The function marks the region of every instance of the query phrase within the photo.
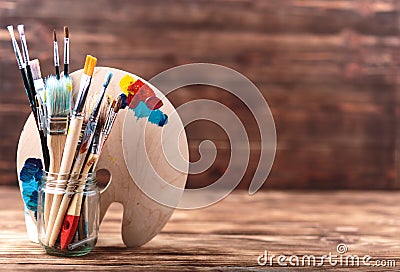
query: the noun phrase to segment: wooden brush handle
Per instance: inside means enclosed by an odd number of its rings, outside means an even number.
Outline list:
[[[55,243],[56,242],[61,229],[62,224],[70,202],[71,200],[70,196],[66,194],[62,195],[62,200],[59,207],[58,213],[54,222],[54,223],[50,237],[49,241],[49,245],[50,247],[54,247]]]
[[[76,194],[75,194],[71,202],[68,212],[69,215],[79,216],[81,209],[83,195],[82,193],[78,193]],[[98,160],[99,156],[100,155],[94,154],[90,154],[81,174],[85,177],[87,175],[92,165]],[[83,181],[80,185],[84,185],[84,178]]]
[[[63,196],[62,194],[55,194],[53,197],[48,223],[46,227],[45,243],[50,246],[54,246],[54,243],[50,244],[50,240],[53,228],[58,212]]]
[[[62,155],[66,140],[66,135],[48,135],[47,140],[47,145],[49,149],[50,160],[50,164],[49,171],[50,175],[53,174],[59,173],[62,157]],[[50,214],[51,207],[53,199],[53,195],[47,192],[46,189],[45,198],[44,210],[45,226],[47,227]],[[55,188],[48,188],[50,191]]]
[[[72,166],[76,149],[78,143],[83,122],[83,117],[79,116],[80,117],[73,116],[71,120],[66,142],[63,153],[61,164],[57,181],[57,186],[59,185],[65,187],[64,183],[68,177]],[[61,226],[62,220],[68,207],[69,202],[70,198],[65,195],[55,195],[50,212],[49,219],[49,223],[46,229],[46,241],[48,241],[50,247],[54,246],[58,234]],[[56,220],[60,218],[61,216],[61,223],[57,224]],[[60,207],[61,202],[60,198],[62,198],[63,208]],[[68,202],[64,200],[65,196],[68,198]]]
[[[71,120],[69,129],[64,150],[62,159],[59,173],[58,180],[63,180],[63,176],[65,180],[65,175],[68,175],[70,172],[74,158],[75,153],[79,139],[83,122],[83,117],[73,117]]]
[[[63,149],[64,151],[67,135],[48,135],[47,138],[47,144],[49,148],[50,162],[49,172],[52,173],[59,173],[62,159]]]

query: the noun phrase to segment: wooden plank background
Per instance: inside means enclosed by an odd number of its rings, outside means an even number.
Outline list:
[[[248,196],[246,191],[238,190],[222,201],[206,209],[190,210],[176,210],[162,232],[148,243],[139,248],[126,248],[123,243],[120,232],[123,207],[115,202],[108,211],[99,231],[99,239],[93,252],[84,257],[67,259],[46,255],[39,245],[27,241],[21,201],[17,189],[4,186],[0,191],[0,217],[0,265],[4,271],[120,271],[219,271],[223,272],[246,271],[256,272],[267,271],[374,271],[399,271],[400,255],[400,245],[398,206],[392,204],[398,202],[400,192],[352,191],[319,192],[277,191],[272,190],[260,192],[253,196]],[[326,257],[324,265],[317,267],[305,264],[294,267],[287,261],[291,255],[296,255],[300,261],[304,255],[314,255],[319,265],[323,255],[338,255],[336,248],[339,243],[343,243],[348,247],[348,251],[343,257],[342,267],[338,256],[336,266],[330,265]],[[265,249],[270,259],[273,254],[273,265],[259,266],[256,259]],[[346,266],[346,256],[359,256],[361,266],[352,265],[351,258]],[[277,263],[277,255],[287,255],[286,263],[289,267],[283,267]],[[371,256],[371,266],[363,265],[362,258],[366,255]],[[377,260],[386,261],[387,266],[374,266]]]
[[[148,79],[164,70],[178,65],[196,62],[211,62],[235,69],[249,78],[259,87],[270,106],[275,119],[278,139],[277,156],[269,179],[263,188],[313,189],[400,189],[397,166],[399,148],[397,119],[400,113],[397,106],[400,99],[398,94],[399,40],[399,1],[391,0],[328,1],[314,0],[144,0],[137,1],[119,0],[76,1],[23,0],[1,0],[0,6],[0,184],[17,184],[15,169],[15,154],[18,137],[29,111],[5,26],[11,24],[25,23],[31,57],[40,57],[44,74],[52,73],[52,29],[62,30],[63,25],[70,25],[72,44],[72,70],[81,68],[85,55],[89,53],[99,57],[99,65],[119,68],[130,71]],[[246,189],[258,163],[260,151],[260,138],[254,118],[238,100],[228,93],[214,88],[200,86],[181,89],[168,96],[176,107],[197,98],[211,99],[222,102],[233,109],[246,126],[252,146],[250,164],[240,186]],[[197,147],[200,141],[206,139],[214,141],[219,151],[216,161],[205,173],[189,176],[189,187],[199,187],[217,180],[224,172],[230,156],[229,140],[217,126],[204,121],[187,126],[192,160],[198,159]]]

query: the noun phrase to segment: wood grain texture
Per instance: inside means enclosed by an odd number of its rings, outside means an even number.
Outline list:
[[[342,191],[322,192],[286,192],[280,191],[260,192],[253,196],[249,196],[243,191],[237,191],[221,202],[208,208],[190,211],[177,210],[161,233],[144,246],[136,249],[125,248],[120,235],[122,207],[115,205],[110,208],[100,228],[98,245],[89,255],[81,258],[64,259],[46,255],[39,245],[27,241],[21,202],[17,188],[3,187],[0,190],[0,263],[5,270],[30,271],[56,270],[103,271],[115,270],[132,271],[257,271],[269,268],[257,266],[257,257],[266,250],[271,254],[277,255],[281,254],[302,256],[308,254],[319,256],[336,252],[336,246],[340,243],[345,243],[348,248],[348,254],[363,256],[367,254],[372,256],[372,261],[381,260],[396,260],[396,268],[382,267],[369,267],[351,268],[341,267],[339,271],[395,271],[400,263],[398,206],[394,205],[400,196],[398,192],[367,192],[363,191],[347,192]],[[314,271],[312,267],[297,267],[292,271]],[[318,271],[332,271],[332,267],[326,263]],[[280,268],[275,259],[273,270],[285,271],[289,268]]]
[[[47,0],[13,0],[0,3],[0,25],[25,23],[31,56],[40,58],[44,74],[52,73],[52,29],[61,30],[67,23],[71,31],[71,71],[82,68],[84,57],[88,52],[99,57],[99,65],[120,68],[149,79],[161,71],[178,65],[196,62],[212,62],[236,69],[254,82],[268,101],[276,122],[278,141],[277,158],[265,188],[362,189],[400,189],[400,181],[398,169],[400,148],[398,137],[399,99],[398,76],[400,60],[398,53],[400,42],[398,26],[400,3],[394,0],[331,1],[315,0],[216,0],[167,0],[65,1],[58,3]],[[16,184],[15,165],[15,150],[18,136],[29,110],[10,45],[7,32],[4,28],[0,34],[0,125],[7,128],[0,131],[0,174],[2,184]],[[200,98],[221,101],[235,111],[246,127],[251,143],[251,162],[239,188],[246,188],[255,171],[260,150],[259,133],[253,117],[240,101],[223,91],[208,87],[188,87],[176,91],[168,97],[175,106]],[[209,124],[197,122],[187,127],[192,161],[198,159],[197,146],[202,139],[214,140],[220,154],[212,167],[201,175],[189,175],[188,187],[200,187],[218,179],[227,166],[229,142],[220,129],[217,134]],[[87,10],[97,10],[93,14]]]

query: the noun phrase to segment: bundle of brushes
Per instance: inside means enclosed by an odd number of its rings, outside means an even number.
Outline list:
[[[115,99],[105,94],[113,75],[110,71],[106,75],[101,90],[89,91],[93,74],[97,63],[97,58],[87,55],[78,90],[73,90],[73,83],[69,73],[69,27],[64,27],[64,74],[60,72],[58,45],[56,31],[53,32],[54,41],[53,45],[55,74],[47,77],[44,82],[42,77],[39,60],[30,61],[26,39],[23,25],[19,25],[18,29],[20,36],[22,48],[22,55],[17,43],[12,26],[8,26],[14,51],[25,89],[40,137],[43,156],[43,164],[45,169],[54,182],[47,186],[45,192],[43,218],[45,226],[45,238],[42,242],[47,246],[67,250],[72,248],[71,243],[75,236],[80,235],[86,230],[81,218],[80,231],[78,227],[80,218],[87,216],[87,210],[82,211],[85,199],[83,195],[77,192],[65,193],[68,187],[79,187],[85,186],[85,180],[79,178],[95,171],[96,165],[116,119],[119,110],[126,107],[126,95],[122,93]]]

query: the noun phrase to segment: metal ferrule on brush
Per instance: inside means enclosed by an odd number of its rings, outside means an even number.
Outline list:
[[[64,64],[69,64],[69,38],[65,38],[64,41]]]
[[[46,131],[46,123],[47,109],[43,100],[42,96],[45,91],[45,86],[44,82],[42,78],[34,80],[34,85],[37,93],[35,97],[38,106],[37,108],[37,112],[39,125],[39,129],[43,131]]]
[[[38,107],[37,106],[38,124],[39,130],[46,132],[47,128],[46,115],[47,117],[47,108],[45,107],[40,95],[36,95],[35,97]]]
[[[67,134],[68,126],[68,117],[66,116],[50,116],[47,118],[46,127],[47,133],[50,135],[65,135]]]
[[[28,65],[29,61],[29,52],[27,46],[26,38],[24,30],[24,25],[18,25],[18,31],[20,35],[20,37],[22,48],[23,55],[25,63]]]
[[[59,66],[59,60],[58,47],[58,43],[56,42],[54,42],[54,64],[55,66]]]

